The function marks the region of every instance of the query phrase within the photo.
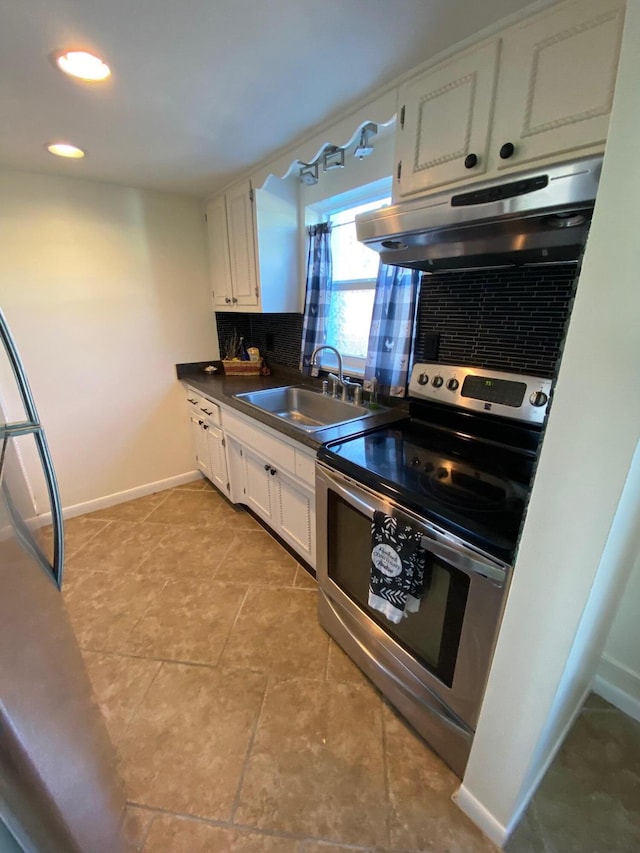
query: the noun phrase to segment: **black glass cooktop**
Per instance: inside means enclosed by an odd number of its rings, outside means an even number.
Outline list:
[[[445,429],[415,420],[407,421],[320,449],[318,458],[373,490],[380,492],[489,553],[508,562],[512,560],[523,516],[533,470],[535,454],[488,438],[479,438],[459,430]]]

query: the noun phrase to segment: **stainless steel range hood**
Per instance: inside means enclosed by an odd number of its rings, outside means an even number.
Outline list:
[[[440,193],[356,216],[357,239],[379,252],[383,263],[422,270],[426,272],[555,263],[576,261],[582,252],[591,219],[603,157],[591,157],[544,169],[537,169],[510,176],[501,182],[484,182],[475,184],[467,190]]]

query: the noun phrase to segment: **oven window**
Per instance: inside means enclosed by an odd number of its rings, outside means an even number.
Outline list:
[[[424,587],[418,612],[410,614],[396,625],[386,619],[382,614],[368,606],[371,542],[371,520],[330,490],[328,496],[328,572],[330,579],[412,656],[448,686],[452,686],[469,585],[469,577],[438,558],[430,557],[427,562]]]

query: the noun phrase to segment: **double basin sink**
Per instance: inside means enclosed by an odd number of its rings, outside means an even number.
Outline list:
[[[272,415],[303,431],[310,433],[376,414],[381,408],[374,411],[362,406],[331,397],[305,386],[287,386],[237,394],[236,398],[262,411]]]

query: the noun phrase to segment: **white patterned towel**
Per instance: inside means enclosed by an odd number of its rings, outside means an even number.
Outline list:
[[[418,612],[424,581],[425,553],[421,545],[422,533],[402,520],[379,511],[375,511],[372,525],[372,540],[371,565],[368,602],[369,606],[380,612],[390,621],[396,624],[409,614]]]

